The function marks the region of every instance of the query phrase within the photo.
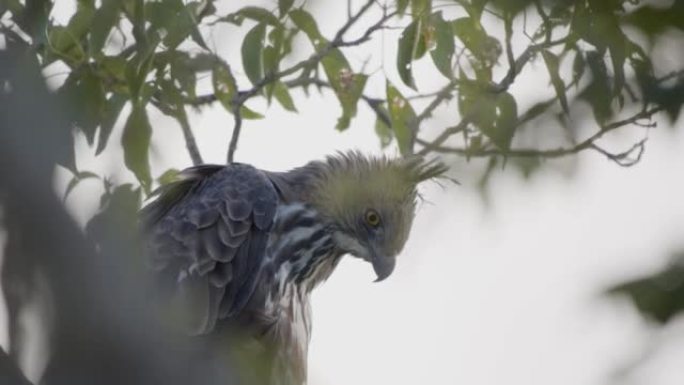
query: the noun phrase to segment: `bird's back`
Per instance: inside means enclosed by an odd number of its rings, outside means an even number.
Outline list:
[[[330,233],[314,209],[286,192],[277,175],[261,171],[247,165],[235,164],[227,166],[200,166],[183,171],[180,180],[162,188],[156,200],[141,211],[141,220],[145,229],[150,260],[167,292],[184,314],[189,314],[187,323],[191,334],[232,335],[233,348],[251,363],[249,370],[263,370],[271,373],[246,373],[246,383],[261,383],[290,385],[304,383],[306,378],[306,360],[311,327],[311,317],[308,297],[312,288],[331,273],[341,255],[335,252]]]

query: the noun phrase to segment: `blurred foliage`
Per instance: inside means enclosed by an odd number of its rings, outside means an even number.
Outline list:
[[[6,49],[34,59],[45,75],[55,62],[67,68],[65,79],[52,93],[68,123],[67,129],[51,133],[49,142],[62,150],[52,158],[73,173],[66,195],[86,179],[100,179],[105,187],[102,210],[119,206],[118,215],[96,216],[87,229],[93,243],[129,243],[133,234],[120,234],[106,242],[107,234],[130,228],[141,199],[157,185],[173,180],[177,170],[170,169],[153,176],[149,162],[151,137],[156,128],[150,121],[150,110],[154,108],[178,122],[194,165],[204,162],[187,115],[193,108],[216,103],[234,116],[234,128],[226,159],[232,161],[244,119],[261,119],[268,113],[249,106],[251,99],[262,98],[295,114],[301,101],[296,89],[331,90],[341,109],[335,128],[343,131],[352,125],[360,104],[369,106],[377,118],[374,127],[382,147],[395,146],[403,154],[451,154],[468,158],[485,157],[489,163],[483,182],[498,164],[513,164],[527,175],[543,165],[544,159],[575,155],[583,151],[595,151],[624,167],[638,163],[656,114],[661,113],[671,124],[678,120],[684,100],[684,65],[662,71],[662,57],[654,57],[654,47],[663,40],[674,39],[673,46],[681,46],[684,26],[684,1],[596,0],[355,0],[332,36],[321,32],[312,1],[277,0],[268,9],[245,2],[222,4],[215,0],[79,0],[65,24],[52,17],[53,0],[3,0],[0,4],[0,33]],[[613,291],[630,295],[642,312],[663,323],[682,310],[682,264],[678,264],[660,275],[619,286]],[[124,165],[137,178],[137,185],[114,186],[106,177],[78,168],[72,150],[74,143],[69,129],[81,132],[96,155],[123,149]],[[349,51],[379,38],[390,28],[401,30],[396,39],[384,42],[397,50],[393,65],[370,73]],[[544,66],[546,75],[531,77],[553,92],[528,108],[511,89],[521,74],[534,71],[528,63]],[[565,135],[563,144],[553,148],[517,146],[517,139],[530,134],[524,128],[551,121],[560,125]],[[239,60],[231,62],[217,54],[207,42],[217,28],[227,26],[239,31]],[[644,128],[644,139],[622,152],[607,151],[599,142],[606,133],[630,126]],[[587,105],[590,109],[591,134],[571,123],[569,115]],[[424,90],[421,79],[431,75],[443,83],[438,90]],[[303,59],[293,48],[295,39],[305,39],[310,53]],[[120,143],[109,140],[118,121],[124,125]],[[432,74],[413,71],[418,61],[428,61]],[[448,119],[430,119],[439,108],[447,112]],[[380,91],[368,88],[372,77],[380,79]],[[12,94],[11,83],[1,83],[0,91]],[[199,93],[206,89],[204,79],[210,79],[210,93]],[[28,267],[16,275],[28,274]]]
[[[630,298],[640,313],[652,320],[664,325],[684,312],[684,253],[680,252],[673,257],[669,265],[660,271],[646,277],[633,280],[616,286],[610,289],[608,293],[612,295],[622,295]]]
[[[650,127],[653,114],[663,111],[672,123],[678,118],[684,98],[684,68],[675,68],[668,74],[656,74],[651,52],[654,42],[670,30],[683,28],[684,1],[594,0],[459,0],[449,1],[409,0],[356,2],[334,36],[324,36],[310,10],[311,4],[282,0],[270,9],[243,3],[227,14],[214,0],[101,0],[79,0],[67,23],[59,24],[50,16],[54,5],[50,0],[5,0],[0,7],[2,31],[8,43],[29,46],[44,68],[58,61],[68,67],[66,79],[56,92],[70,102],[69,119],[98,154],[122,145],[126,167],[134,174],[146,194],[155,185],[148,158],[152,130],[148,110],[153,107],[178,121],[194,164],[203,162],[186,115],[188,108],[217,102],[236,117],[235,131],[228,159],[232,160],[243,119],[260,119],[265,113],[245,106],[254,96],[274,100],[288,111],[296,112],[299,101],[291,95],[294,88],[331,88],[342,109],[336,127],[339,131],[349,127],[361,100],[367,103],[377,115],[376,131],[383,147],[394,143],[403,154],[453,153],[461,156],[546,159],[594,149],[620,165],[634,165],[643,149],[645,140],[624,152],[610,153],[596,143],[606,132],[632,124]],[[397,83],[392,69],[368,74],[348,58],[347,49],[367,43],[390,27],[403,30],[395,42]],[[529,69],[528,63],[540,57],[555,95],[524,110],[510,89],[519,74]],[[551,115],[568,133],[566,148],[515,147],[516,135],[523,136],[523,127]],[[229,63],[206,44],[213,30],[224,23],[243,30],[239,62]],[[568,118],[571,110],[584,103],[590,105],[597,131],[589,138],[579,138]],[[434,76],[444,78],[444,87],[436,92],[425,92],[415,78],[414,67],[419,59],[433,62]],[[310,57],[296,62],[292,39],[301,34],[312,43]],[[427,122],[437,108],[448,108],[455,122],[439,129],[445,122]],[[371,76],[384,78],[386,93],[371,96],[365,86]],[[71,159],[63,164],[74,173],[69,191],[85,178],[95,177],[80,171]],[[113,128],[118,120],[126,121],[121,143],[108,142]],[[212,94],[198,95],[201,79],[211,73]],[[361,34],[351,38],[349,30],[358,24],[366,27]],[[439,134],[432,138],[421,133],[428,127]],[[541,165],[538,161],[517,161],[510,164]],[[457,95],[457,111],[446,104]],[[494,24],[503,25],[503,34]]]

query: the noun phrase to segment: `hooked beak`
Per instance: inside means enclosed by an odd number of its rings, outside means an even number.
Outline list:
[[[373,249],[373,254],[371,258],[371,262],[377,277],[377,279],[373,282],[379,282],[389,277],[395,268],[396,260],[394,257],[388,257],[378,253]]]

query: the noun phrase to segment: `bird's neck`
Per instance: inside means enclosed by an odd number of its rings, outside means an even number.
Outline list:
[[[310,206],[298,203],[292,203],[281,206],[278,210],[268,248],[273,277],[280,287],[293,284],[307,292],[329,277],[339,261],[342,253],[336,249],[331,226],[322,220],[318,212]]]

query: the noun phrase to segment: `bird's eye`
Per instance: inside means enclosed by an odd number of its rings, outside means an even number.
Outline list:
[[[380,216],[375,210],[369,209],[370,210],[366,211],[365,217],[366,223],[372,227],[377,227],[380,223]]]

